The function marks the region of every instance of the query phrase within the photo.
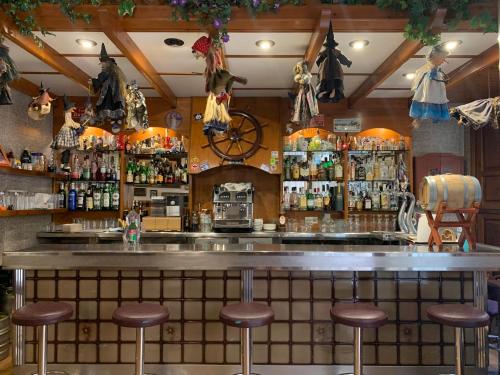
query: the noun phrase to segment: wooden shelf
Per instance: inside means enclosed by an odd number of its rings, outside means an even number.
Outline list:
[[[13,168],[9,166],[0,166],[0,174],[19,175],[33,177],[37,177],[54,178],[57,174],[53,173],[42,171],[27,170],[15,168]]]
[[[348,150],[349,154],[359,154],[378,153],[398,153],[406,152],[410,151],[406,149],[405,150],[401,150],[397,149],[399,150]]]
[[[0,211],[0,217],[7,217],[26,216],[45,215],[60,214],[67,213],[66,209],[36,209],[32,210],[14,210]]]
[[[178,159],[185,158],[188,156],[187,152],[183,152],[173,153],[165,152],[167,153],[151,153],[153,154],[147,153],[142,153],[138,154],[130,153],[126,153],[127,156],[139,158],[145,158],[143,159],[158,157],[162,157],[174,159]]]
[[[112,181],[104,180],[106,181],[92,180],[88,180],[72,179],[65,176],[58,175],[57,177],[56,175],[56,180],[62,182],[81,183],[92,183],[107,184],[105,183],[112,184],[118,184],[121,182],[119,181]]]
[[[308,154],[321,153],[341,153],[344,151],[340,150],[316,150],[312,151],[310,150],[304,151],[299,150],[295,151],[283,151],[283,155],[287,156],[288,155],[292,155],[308,153]]]

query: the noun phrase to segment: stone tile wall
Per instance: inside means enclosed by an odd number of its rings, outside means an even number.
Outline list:
[[[7,153],[11,149],[18,158],[24,148],[34,152],[42,152],[47,153],[52,139],[52,114],[41,121],[32,121],[27,115],[27,109],[31,98],[12,89],[14,104],[9,106],[0,106],[0,144]],[[8,218],[0,218],[0,251],[8,250],[16,250],[36,244],[36,233],[44,228],[51,220],[51,216],[39,216]],[[0,191],[13,190],[26,190],[32,192],[43,192],[47,193],[52,191],[52,181],[45,178],[4,175],[0,175]]]
[[[449,153],[464,157],[464,128],[457,126],[453,120],[450,124],[440,123],[424,125],[412,131],[413,152],[413,156],[421,156],[430,153]]]

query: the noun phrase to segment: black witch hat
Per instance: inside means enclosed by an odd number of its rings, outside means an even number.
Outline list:
[[[110,61],[111,62],[115,63],[115,59],[110,57],[107,52],[105,46],[103,42],[101,46],[100,59],[99,57],[100,62]]]
[[[64,94],[63,98],[64,102],[64,111],[67,111],[71,109],[72,108],[76,107],[75,103],[69,101],[68,97]]]
[[[45,89],[45,88],[42,81],[41,81],[39,89],[39,93],[40,95],[44,93],[44,92],[48,90],[49,89]]]
[[[330,20],[329,29],[326,38],[326,42],[323,44],[325,47],[334,48],[339,45],[338,44],[334,38],[333,29],[331,21]]]

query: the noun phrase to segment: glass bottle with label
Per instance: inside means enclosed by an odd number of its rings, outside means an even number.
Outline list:
[[[323,195],[325,194],[322,195],[319,188],[316,188],[315,191],[315,197],[314,210],[321,211],[323,208]]]
[[[66,208],[67,205],[66,200],[66,193],[64,185],[64,183],[61,183],[59,188],[58,197],[58,202],[59,208]]]
[[[93,192],[93,199],[94,203],[93,204],[94,210],[96,210],[98,211],[102,209],[101,200],[102,196],[101,189],[99,186],[100,185],[96,185]]]
[[[335,166],[335,180],[340,181],[344,180],[343,179],[343,168],[342,163],[340,158],[339,157],[336,161]]]
[[[104,187],[104,189],[102,195],[102,209],[105,210],[109,210],[110,208],[110,195],[109,186],[107,183]]]
[[[380,210],[380,193],[378,189],[374,187],[371,198],[372,198],[372,209],[373,211],[377,211]]]
[[[363,202],[364,210],[372,210],[372,200],[368,192],[366,192],[364,198]]]
[[[290,210],[290,209],[291,201],[290,203],[291,197],[291,193],[290,195],[288,186],[285,186],[284,188],[283,197],[283,201],[282,206],[283,210]]]
[[[312,189],[309,189],[307,193],[307,210],[314,210],[315,204],[315,199],[314,195],[312,191]]]
[[[390,210],[390,195],[386,189],[383,189],[380,196],[381,205],[381,209],[384,210]]]
[[[85,208],[86,196],[86,192],[84,189],[84,188],[83,184],[81,184],[78,190],[77,197],[77,209],[80,210],[84,210]]]
[[[119,188],[117,185],[113,185],[115,186],[112,186],[112,190],[111,195],[112,193],[112,200],[111,198],[112,204],[112,210],[118,211],[119,210],[120,202],[120,197]]]
[[[296,187],[292,187],[290,197],[290,209],[293,210],[298,210],[299,208],[300,203],[299,200],[299,195],[297,194]]]
[[[304,181],[308,181],[309,179],[309,165],[307,161],[305,161],[301,163],[300,168],[300,180]]]
[[[326,189],[324,185],[322,186],[323,192],[323,209],[324,211],[328,211],[330,208],[331,201],[330,196],[330,190],[328,185],[326,185]]]
[[[343,211],[344,207],[343,190],[341,185],[338,185],[337,187],[337,191],[335,197],[335,210],[338,211]]]
[[[284,164],[284,178],[286,181],[290,181],[292,178],[292,173],[291,169],[292,169],[290,158],[286,158]]]
[[[90,184],[87,189],[86,198],[86,211],[91,211],[94,209],[93,204],[93,194],[92,187]]]
[[[294,159],[292,165],[292,179],[296,181],[300,180],[300,167],[296,159]]]
[[[299,201],[299,209],[302,211],[306,211],[307,209],[307,198],[306,193],[305,193],[303,188],[300,188]]]

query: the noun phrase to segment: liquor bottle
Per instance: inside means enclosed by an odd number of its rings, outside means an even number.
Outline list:
[[[82,175],[82,179],[86,181],[90,180],[91,176],[91,164],[89,156],[90,155],[86,155],[83,162]]]
[[[327,180],[332,181],[336,180],[335,179],[335,168],[334,164],[332,160],[332,156],[331,155],[328,161],[327,160],[326,168],[328,172],[328,176]]]
[[[361,160],[357,162],[356,169],[356,179],[360,181],[362,181],[366,180],[366,170],[364,166],[364,164]]]
[[[67,207],[66,196],[66,192],[64,187],[64,183],[61,183],[59,189],[58,196],[59,208],[65,208]]]
[[[307,209],[307,198],[306,193],[305,193],[303,188],[300,188],[299,201],[300,202],[299,207],[301,211],[306,211]]]
[[[183,225],[183,229],[185,232],[189,232],[191,230],[190,221],[190,217],[189,210],[186,209],[184,214],[183,217],[183,221],[182,219]]]
[[[335,187],[331,186],[329,190],[330,201],[330,205],[329,210],[334,211],[335,211],[335,196],[336,194]]]
[[[325,158],[325,160],[321,162],[320,163],[318,167],[317,178],[318,180],[322,181],[326,181],[328,176],[327,165],[327,158]]]
[[[374,188],[372,192],[372,209],[373,211],[377,211],[380,210],[381,206],[380,201],[380,193],[378,189],[376,188]]]
[[[356,201],[354,193],[354,191],[349,191],[348,202],[348,207],[349,211],[351,211],[355,210],[356,206]]]
[[[112,186],[111,197],[111,202],[112,202],[111,206],[112,210],[118,211],[119,210],[120,202],[120,195],[119,188],[117,185],[113,185],[115,186]]]
[[[310,190],[309,188],[307,195],[307,210],[314,210],[315,206],[315,199],[314,195],[311,188]]]
[[[356,164],[355,160],[351,160],[350,164],[349,173],[350,171],[349,179],[354,181],[355,179],[356,181]]]
[[[305,161],[301,163],[300,170],[300,180],[304,181],[308,181],[309,179],[309,165],[307,161]]]
[[[330,196],[330,190],[328,185],[326,185],[326,189],[324,185],[322,186],[323,198],[323,211],[328,211],[330,208],[331,201]]]
[[[194,210],[193,210],[191,222],[191,231],[194,232],[198,232],[199,222],[199,218],[198,213]]]
[[[316,181],[318,178],[318,167],[314,161],[312,159],[309,164],[309,180],[312,181]]]
[[[292,179],[296,181],[300,180],[300,167],[296,159],[294,159],[292,165]]]
[[[286,181],[290,181],[292,179],[291,164],[290,158],[286,158],[284,164],[284,178]]]
[[[315,188],[314,191],[314,210],[317,211],[321,211],[323,207],[323,196],[322,196],[319,188]]]
[[[290,203],[291,205],[290,198],[291,198],[290,194],[288,190],[288,186],[285,186],[284,189],[283,197],[283,201],[282,206],[283,210],[290,210]]]
[[[300,203],[299,199],[299,195],[297,194],[296,187],[292,187],[292,191],[290,195],[290,209],[293,210],[299,210]]]
[[[187,162],[185,161],[182,166],[181,182],[184,184],[188,184],[188,173]]]
[[[384,210],[390,210],[390,195],[388,191],[384,189],[383,189],[380,195],[381,209]]]
[[[77,192],[75,188],[75,184],[73,183],[71,183],[69,192],[68,193],[68,210],[71,211],[76,211],[77,207]]]
[[[360,192],[359,191],[357,195],[356,193],[356,210],[358,211],[362,211],[363,209],[363,199]]]
[[[341,185],[338,185],[337,187],[337,191],[335,197],[335,210],[338,211],[343,211],[344,207],[344,201],[343,194],[343,190]]]
[[[372,200],[368,192],[365,192],[365,195],[363,201],[363,206],[364,210],[372,210]]]
[[[147,182],[147,172],[146,168],[145,163],[141,163],[140,166],[140,183],[142,184],[146,184]]]
[[[85,203],[86,199],[85,198],[86,192],[84,189],[84,188],[83,184],[80,184],[77,195],[77,209],[80,210],[85,210]]]
[[[93,211],[94,209],[93,194],[92,187],[90,184],[87,189],[86,198],[86,206],[85,204],[86,211]]]
[[[105,184],[104,189],[102,195],[102,209],[105,210],[109,210],[110,208],[110,197],[109,185],[107,184]]]
[[[94,203],[93,204],[94,210],[98,211],[102,209],[101,198],[102,200],[102,194],[101,189],[99,185],[96,185],[94,189],[93,190],[93,199]]]

